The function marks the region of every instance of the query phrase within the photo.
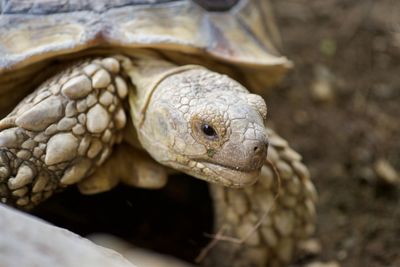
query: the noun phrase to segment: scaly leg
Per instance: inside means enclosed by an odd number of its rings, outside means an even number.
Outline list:
[[[82,180],[78,184],[78,188],[82,194],[94,194],[110,190],[120,182],[134,187],[150,189],[158,189],[164,187],[167,182],[167,169],[155,161],[145,152],[134,148],[127,144],[121,144],[115,148],[112,156],[90,176]]]
[[[244,189],[231,189],[216,185],[211,185],[211,193],[214,199],[216,223],[215,231],[219,232],[220,237],[213,237],[220,240],[208,247],[208,255],[204,254],[203,265],[225,267],[247,267],[284,266],[291,260],[296,247],[296,242],[306,238],[314,231],[315,204],[317,196],[306,167],[300,161],[302,157],[289,147],[286,141],[281,138],[271,130],[267,129],[270,141],[270,146],[268,150],[268,163],[264,165],[260,179],[255,185]],[[280,180],[279,182],[275,172],[279,173]]]
[[[98,166],[102,165],[111,152],[113,144],[121,141],[122,135],[121,131],[126,123],[126,117],[121,101],[127,96],[128,90],[127,85],[121,74],[120,63],[117,58],[110,57],[102,59],[91,59],[74,65],[43,83],[39,88],[26,98],[4,119],[0,123],[0,200],[5,203],[25,208],[29,208],[49,197],[57,190],[79,181],[93,173]]]

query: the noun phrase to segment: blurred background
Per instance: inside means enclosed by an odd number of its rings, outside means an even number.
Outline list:
[[[271,92],[267,99],[269,110],[269,123],[301,153],[310,169],[319,193],[317,237],[291,267],[303,266],[316,261],[333,261],[344,267],[389,267],[400,266],[400,53],[400,0],[272,0],[277,21],[281,31],[284,54],[296,64],[278,89]],[[201,248],[210,241],[202,234],[212,232],[210,221],[212,214],[211,200],[203,197],[208,192],[205,183],[175,176],[167,188],[157,192],[152,192],[120,186],[111,192],[93,196],[82,196],[72,187],[36,209],[34,213],[50,221],[83,235],[105,231],[132,241],[142,246],[177,255],[184,259],[193,259]],[[171,241],[182,246],[169,246],[167,240]],[[180,221],[179,232],[176,232],[176,221]],[[188,198],[202,200],[193,204]],[[130,233],[125,229],[137,229]],[[151,232],[154,236],[151,240],[148,236]]]
[[[270,119],[278,132],[290,141],[291,145],[303,155],[319,192],[317,236],[322,244],[321,254],[317,257],[323,260],[337,260],[343,267],[368,266],[400,266],[400,68],[400,1],[386,0],[274,0],[275,15],[281,31],[285,53],[296,65],[281,87],[270,95],[268,101]]]

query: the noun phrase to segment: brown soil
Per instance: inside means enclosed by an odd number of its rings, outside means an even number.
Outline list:
[[[400,266],[400,205],[399,174],[393,175],[393,170],[400,170],[400,2],[388,0],[372,1],[350,0],[274,0],[274,6],[281,31],[285,53],[295,63],[295,67],[279,90],[272,92],[268,98],[270,117],[277,131],[291,142],[292,146],[304,155],[304,160],[310,168],[320,196],[318,208],[318,237],[322,243],[321,260],[337,260],[343,267],[388,266]]]

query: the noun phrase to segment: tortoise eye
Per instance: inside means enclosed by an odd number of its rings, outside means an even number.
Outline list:
[[[237,4],[240,1],[238,0],[192,0],[208,11],[227,11]]]
[[[226,125],[226,121],[222,115],[217,114],[213,114],[211,120],[211,114],[202,112],[204,113],[200,115],[198,114],[193,115],[190,121],[191,130],[191,134],[194,139],[198,142],[210,148],[210,147],[215,148],[219,147],[229,139],[229,134],[227,134],[228,129]]]
[[[202,132],[207,136],[211,138],[216,138],[217,136],[217,134],[214,128],[208,124],[203,124],[201,127]]]

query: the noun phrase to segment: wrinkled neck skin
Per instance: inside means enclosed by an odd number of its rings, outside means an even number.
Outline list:
[[[140,58],[133,63],[127,62],[124,67],[134,86],[130,93],[130,100],[131,116],[136,129],[139,141],[143,147],[155,160],[164,165],[204,180],[230,187],[243,187],[256,182],[266,158],[268,143],[264,125],[267,112],[265,102],[260,96],[251,94],[241,85],[229,77],[211,71],[196,65],[177,66],[166,61],[153,58]]]

